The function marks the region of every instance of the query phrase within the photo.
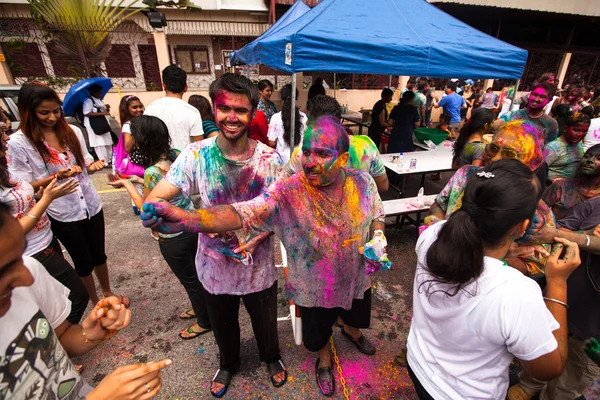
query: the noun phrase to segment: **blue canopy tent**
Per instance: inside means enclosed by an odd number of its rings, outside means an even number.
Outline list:
[[[479,31],[447,14],[423,0],[371,0],[367,3],[362,0],[324,0],[315,7],[292,22],[270,34],[259,37],[250,50],[259,62],[272,68],[290,73],[308,71],[408,75],[448,78],[459,76],[475,78],[519,79],[526,63],[527,51],[501,41]]]
[[[444,78],[463,77],[475,78],[520,79],[527,59],[527,51],[511,45],[485,34],[456,19],[423,0],[371,0],[367,3],[362,0],[324,0],[318,5],[288,24],[269,34],[265,34],[254,41],[249,49],[240,49],[240,53],[251,52],[247,59],[255,63],[259,62],[277,70],[293,73],[307,71],[408,75]],[[294,93],[296,80],[294,76],[292,83]],[[296,103],[293,95],[291,103]]]
[[[259,39],[265,38],[274,34],[312,9],[301,0],[298,0],[293,6],[266,31],[260,38],[253,41],[242,48],[242,49],[232,52],[231,57],[231,61],[232,65],[252,65],[259,64],[260,60],[257,54],[253,50]]]

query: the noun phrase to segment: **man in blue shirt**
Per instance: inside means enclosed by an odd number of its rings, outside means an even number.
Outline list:
[[[443,107],[445,112],[449,113],[451,117],[449,128],[453,136],[456,138],[461,120],[460,115],[460,108],[467,108],[464,98],[456,93],[457,86],[455,82],[449,82],[446,86],[444,90],[446,94],[439,102],[435,97],[433,100],[433,107],[438,108]]]

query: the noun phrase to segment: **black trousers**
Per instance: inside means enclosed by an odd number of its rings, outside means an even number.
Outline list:
[[[350,311],[339,307],[334,308],[312,307],[301,307],[303,339],[304,345],[307,350],[314,352],[320,351],[326,346],[333,332],[332,327],[338,317],[342,318],[345,324],[355,328],[366,329],[370,327],[371,307],[371,290],[370,288],[364,292],[364,299],[353,299]]]
[[[425,389],[420,382],[410,367],[410,365],[407,365],[407,367],[408,373],[413,383],[416,392],[419,399],[422,400],[435,400]]]
[[[105,225],[104,221],[103,210],[100,210],[97,214],[88,219],[70,222],[62,222],[49,217],[51,224],[51,228],[54,234],[67,250],[73,261],[75,268],[80,277],[86,277],[91,275],[95,267],[103,265],[107,260],[105,252]]]
[[[84,285],[79,276],[73,268],[67,261],[62,254],[62,250],[56,238],[53,239],[49,247],[31,256],[43,265],[50,275],[70,290],[69,299],[72,303],[71,312],[66,320],[73,324],[79,324],[89,301],[89,295]]]
[[[240,296],[234,295],[214,295],[206,292],[207,307],[214,335],[219,348],[220,358],[220,369],[234,372],[239,368],[240,338],[240,329],[238,320],[240,299],[242,299],[245,307],[249,314],[258,347],[260,360],[269,363],[280,359],[280,352],[278,340],[277,321],[277,280],[271,287],[258,292]]]
[[[186,291],[196,316],[197,322],[200,327],[207,329],[211,328],[210,322],[207,310],[203,287],[198,278],[195,263],[195,258],[198,245],[198,233],[183,232],[182,234],[172,238],[159,238],[159,245],[161,253],[167,263]]]

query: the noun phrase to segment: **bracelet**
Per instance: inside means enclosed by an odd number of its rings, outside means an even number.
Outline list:
[[[39,222],[39,218],[32,214],[25,214],[26,217],[29,217],[36,220],[38,222]]]
[[[584,246],[589,247],[590,243],[590,241],[591,241],[589,236],[586,234],[583,235],[586,237],[587,241],[586,245]]]
[[[556,303],[562,305],[567,308],[569,308],[568,304],[558,300],[551,298],[547,297],[543,297],[544,300]]]
[[[103,342],[107,340],[106,337],[100,340],[89,340],[86,335],[86,333],[82,328],[82,336],[84,337],[86,345],[87,343],[91,343],[97,345],[102,344]]]

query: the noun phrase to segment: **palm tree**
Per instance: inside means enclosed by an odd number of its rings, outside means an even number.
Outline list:
[[[46,41],[53,43],[55,50],[68,59],[73,67],[79,70],[77,76],[88,77],[101,74],[100,64],[107,58],[111,45],[111,33],[125,20],[145,8],[132,8],[136,0],[103,0],[28,0],[31,5],[31,15],[35,19],[46,36]]]

